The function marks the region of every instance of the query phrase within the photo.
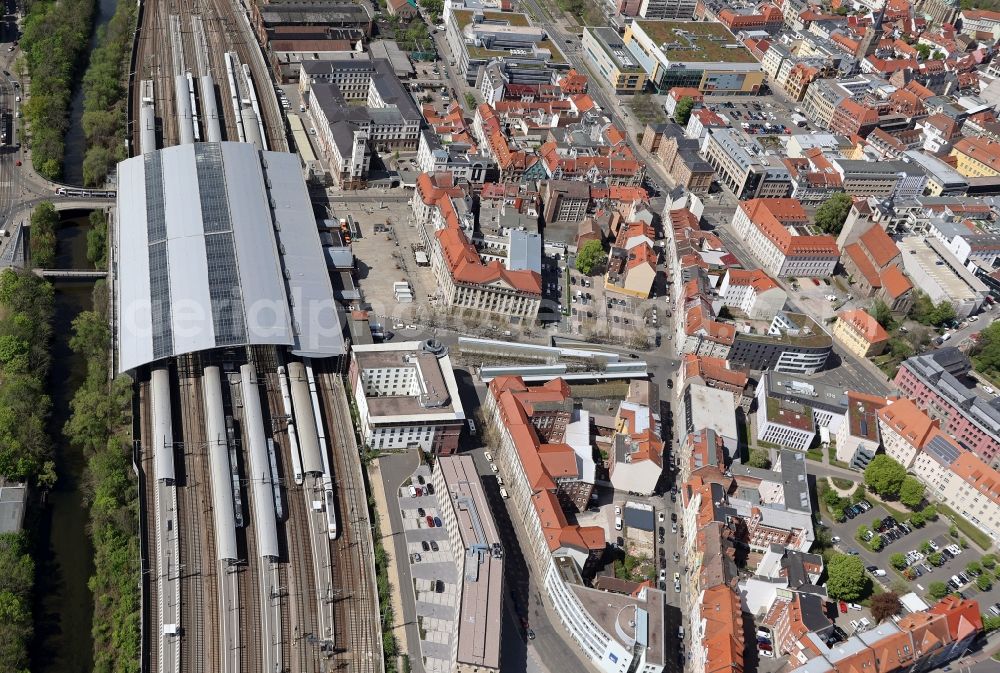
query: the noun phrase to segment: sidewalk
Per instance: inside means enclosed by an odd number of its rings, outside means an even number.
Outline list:
[[[409,643],[405,625],[405,620],[401,595],[398,583],[399,573],[396,563],[394,544],[386,544],[385,540],[391,538],[391,531],[389,511],[380,472],[379,460],[375,459],[368,466],[369,480],[378,515],[381,536],[388,560],[387,573],[390,580],[390,589],[391,605],[395,622],[392,630],[397,642],[397,651],[407,654],[412,658],[415,652],[419,661],[419,646],[414,647]]]

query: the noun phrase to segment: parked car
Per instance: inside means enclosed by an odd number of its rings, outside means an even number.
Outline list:
[[[426,552],[430,551],[430,547],[428,541],[421,541],[421,546],[423,551]]]
[[[427,515],[426,518],[426,522],[429,528],[430,527],[434,527],[434,517]]]
[[[439,547],[436,541],[430,541],[430,546],[432,551],[436,552],[439,551]]]
[[[441,527],[442,525],[441,519],[438,517],[434,517],[434,521],[435,527]]]

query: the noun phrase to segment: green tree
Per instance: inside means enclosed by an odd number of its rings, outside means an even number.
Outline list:
[[[941,552],[933,552],[927,555],[927,560],[935,566],[938,566],[942,558]]]
[[[771,462],[768,456],[768,452],[763,449],[751,449],[748,459],[748,464],[753,467],[763,469],[769,469],[771,465]]]
[[[876,299],[871,306],[870,312],[873,318],[884,328],[888,330],[892,324],[893,318],[890,307],[881,299]]]
[[[600,265],[604,263],[606,256],[600,241],[590,240],[585,243],[578,251],[576,257],[576,269],[586,275],[592,274]]]
[[[692,111],[694,107],[695,103],[694,99],[689,96],[684,96],[678,101],[674,111],[674,118],[677,124],[683,126],[687,125]]]
[[[1000,628],[1000,617],[984,616],[983,619],[983,625],[985,633],[990,633]]]
[[[977,575],[982,573],[982,565],[980,561],[973,560],[967,563],[966,568],[967,572],[973,575]]]
[[[992,570],[996,567],[997,563],[996,558],[993,554],[987,554],[982,557],[980,561],[983,567],[987,569]]]
[[[50,268],[54,266],[57,246],[56,231],[59,224],[59,215],[53,203],[48,201],[43,201],[36,206],[30,218],[30,247],[32,264],[39,268]]]
[[[889,559],[891,565],[898,570],[904,570],[908,565],[905,555],[902,553],[897,552],[892,554]]]
[[[938,513],[936,505],[931,504],[923,508],[921,511],[927,521],[935,521],[938,517]]]
[[[926,293],[916,289],[910,312],[910,317],[921,324],[938,327],[955,318],[956,314],[952,304],[944,300],[935,304]]]
[[[102,269],[107,267],[107,221],[103,211],[99,210],[93,210],[89,216],[90,228],[87,234],[87,259],[95,268]]]
[[[979,589],[984,592],[989,591],[992,587],[992,580],[987,574],[983,574],[976,578],[976,584]]]
[[[918,44],[913,47],[918,52],[918,56],[921,60],[925,60],[929,58],[931,51],[930,46],[925,44]]]
[[[833,195],[816,210],[815,225],[824,232],[835,236],[839,234],[850,211],[853,202],[851,197],[845,193],[841,192]]]
[[[474,94],[468,91],[465,95],[465,100],[467,108],[471,111],[475,111],[477,105],[477,101]]]
[[[920,506],[923,501],[925,490],[924,485],[915,477],[907,475],[900,486],[899,493],[900,502],[907,507],[913,510]]]
[[[928,593],[930,597],[936,600],[940,600],[949,594],[950,592],[949,588],[945,582],[939,581],[931,581],[928,586]]]
[[[926,556],[934,551],[929,541],[924,541],[920,547],[920,552]]]
[[[881,535],[877,535],[870,541],[869,545],[872,550],[876,552],[881,551],[885,544],[884,539]]]
[[[987,377],[994,380],[1000,380],[1000,321],[996,321],[980,332],[979,340],[971,352],[972,359],[975,369]]]
[[[827,587],[829,595],[835,599],[854,601],[862,597],[867,587],[868,582],[862,560],[858,556],[842,554],[834,554],[827,565],[828,578]]]
[[[865,484],[882,497],[894,498],[898,496],[902,485],[907,475],[902,465],[887,455],[881,454],[875,457],[865,469]]]
[[[881,622],[890,617],[897,614],[901,611],[902,606],[898,595],[894,591],[889,591],[872,597],[870,607],[873,617],[877,622]]]
[[[911,525],[917,528],[922,528],[926,522],[925,517],[922,511],[917,511],[912,513],[910,520]]]

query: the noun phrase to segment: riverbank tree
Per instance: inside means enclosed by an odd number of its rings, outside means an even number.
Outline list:
[[[105,269],[108,265],[107,254],[108,224],[106,215],[103,210],[95,210],[90,213],[89,219],[90,227],[87,234],[87,259],[96,269]]]
[[[33,266],[40,268],[52,268],[55,262],[57,247],[56,230],[60,222],[59,214],[52,202],[44,201],[36,206],[31,215],[29,236],[30,244],[30,256]]]
[[[106,289],[102,280],[94,289],[94,310],[81,312],[73,322],[70,348],[86,362],[86,376],[70,403],[72,413],[63,430],[66,439],[81,448],[88,461],[84,486],[90,506],[90,529],[94,550],[94,573],[88,584],[94,598],[93,636],[95,673],[138,673],[140,660],[140,598],[138,590],[140,565],[138,507],[135,478],[131,468],[131,444],[128,433],[132,382],[126,375],[110,380],[108,368],[111,334],[106,311]]]
[[[65,134],[68,128],[68,117],[74,83],[82,67],[93,24],[95,0],[27,0],[20,44],[30,77],[30,95],[23,106],[24,118],[29,128],[33,167],[48,180],[61,177],[65,150]]]
[[[98,46],[91,55],[90,61],[83,80],[84,102],[83,126],[87,147],[83,165],[84,184],[88,186],[102,186],[117,162],[125,158],[127,91],[127,69],[135,23],[135,3],[120,2],[113,17],[106,27],[102,28],[98,38]]]
[[[52,458],[52,444],[47,432],[51,403],[46,387],[51,358],[49,351],[52,333],[53,291],[51,284],[28,270],[16,271],[7,268],[0,275],[0,380],[4,381],[0,389],[0,476],[15,481],[35,481],[42,486],[52,485],[55,479],[55,470]]]
[[[26,538],[22,533],[0,533],[0,670],[15,673],[29,673],[29,644],[33,636],[32,601],[35,568],[33,560],[28,552]]]

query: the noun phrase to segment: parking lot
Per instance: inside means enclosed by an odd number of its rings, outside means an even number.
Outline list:
[[[417,306],[432,306],[437,287],[430,266],[418,266],[414,251],[422,246],[418,229],[412,223],[412,213],[408,203],[380,202],[374,196],[371,201],[361,203],[347,202],[335,204],[335,217],[345,217],[349,214],[357,223],[361,236],[352,238],[351,245],[356,259],[357,277],[365,301],[374,315],[388,317],[388,327],[401,322],[408,324],[415,322]],[[393,282],[405,281],[410,284],[415,301],[411,303],[400,303],[396,301]]]
[[[665,324],[669,307],[668,302],[661,297],[640,299],[605,290],[603,276],[585,276],[571,267],[569,274],[570,280],[568,293],[562,288],[564,295],[569,297],[569,316],[565,318],[565,323],[574,334],[617,340],[626,345],[639,346],[644,342],[652,345],[661,326]]]
[[[451,640],[455,632],[460,591],[457,582],[459,576],[454,552],[440,520],[436,495],[430,482],[431,469],[425,464],[419,466],[410,479],[405,480],[397,493],[408,555],[409,573],[412,578],[412,597],[417,618],[421,652],[427,672],[445,672],[450,658]]]
[[[911,533],[899,535],[898,539],[891,541],[878,552],[871,551],[857,541],[855,536],[860,526],[872,528],[891,513],[876,503],[871,509],[843,523],[831,522],[825,518],[823,523],[830,528],[832,535],[840,538],[836,545],[839,550],[847,553],[856,552],[862,559],[866,567],[873,566],[886,571],[886,576],[874,578],[887,589],[904,585],[931,604],[935,601],[928,596],[930,583],[938,581],[947,583],[952,576],[964,571],[970,562],[979,560],[983,555],[971,546],[952,559],[943,554],[944,563],[935,568],[923,555],[912,566],[918,574],[911,582],[891,566],[890,557],[895,553],[907,554],[912,551],[920,552],[924,542],[930,541],[942,549],[957,542],[948,535],[950,523],[943,515],[936,521],[930,521],[922,528],[913,528]],[[960,588],[963,595],[980,601],[981,609],[985,613],[991,605],[1000,601],[1000,587],[996,584],[987,592],[980,591],[973,581]]]

